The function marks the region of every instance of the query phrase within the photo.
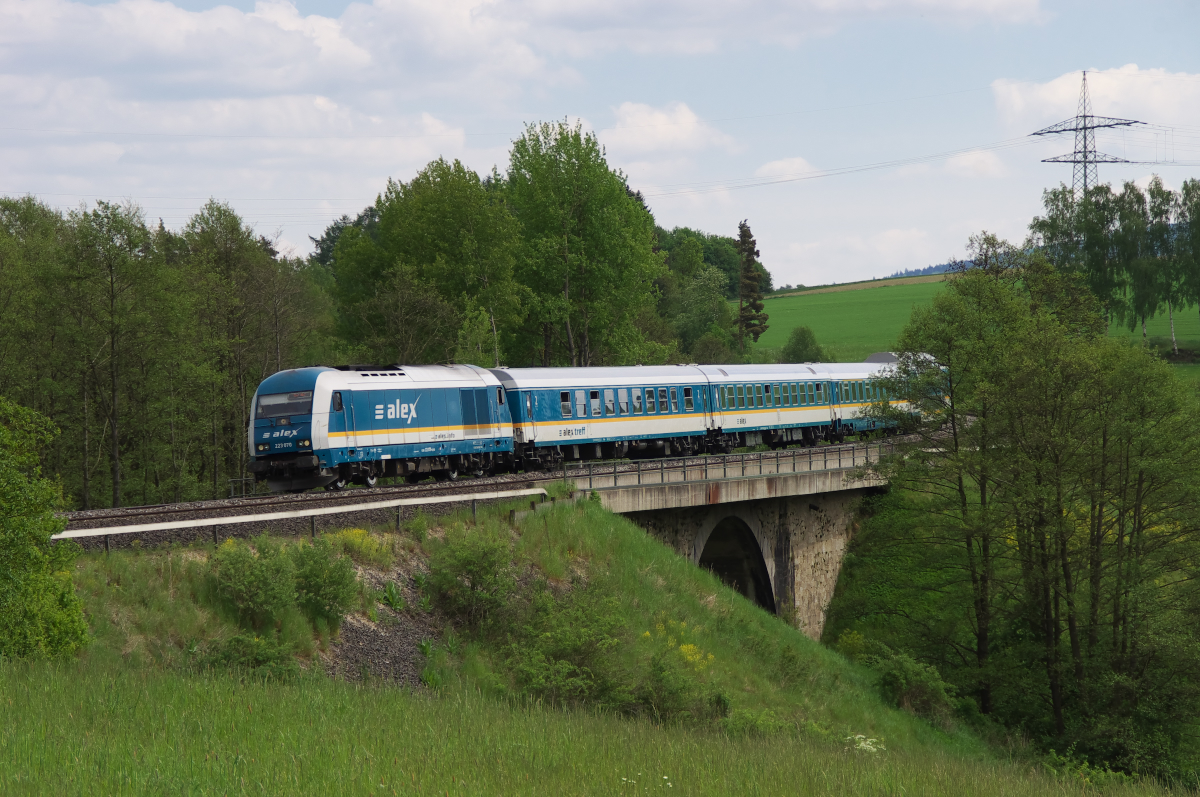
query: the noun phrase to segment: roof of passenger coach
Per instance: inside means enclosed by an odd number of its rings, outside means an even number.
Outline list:
[[[868,378],[881,374],[886,365],[873,363],[813,363],[791,364],[717,365],[698,366],[708,376],[715,382],[738,381],[778,380],[785,381],[842,379],[851,378]]]
[[[490,370],[507,389],[542,389],[589,386],[629,386],[671,384],[692,384],[705,381],[703,375],[698,368],[686,366],[624,366],[620,367],[556,368],[528,368],[494,369]]]

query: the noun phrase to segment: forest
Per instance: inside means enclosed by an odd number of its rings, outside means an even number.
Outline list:
[[[749,357],[767,322],[761,296],[772,288],[747,221],[740,224],[734,237],[659,228],[644,200],[608,162],[594,135],[564,123],[531,124],[513,144],[508,172],[479,175],[457,161],[434,160],[407,183],[389,180],[373,206],[331,223],[306,259],[279,253],[273,240],[250,227],[230,205],[212,199],[178,231],[147,219],[135,204],[104,202],[63,212],[31,197],[0,200],[0,394],[50,420],[61,432],[43,453],[43,468],[61,479],[69,507],[86,508],[172,502],[228,495],[228,479],[244,477],[247,455],[244,436],[251,399],[260,380],[281,369],[316,364],[472,363],[483,366],[573,365],[578,366],[740,361]]]

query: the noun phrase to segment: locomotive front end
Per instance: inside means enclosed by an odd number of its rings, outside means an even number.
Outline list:
[[[266,480],[272,492],[301,491],[324,486],[336,478],[335,472],[321,466],[320,459],[314,451],[314,398],[317,391],[317,377],[324,368],[306,368],[281,372],[268,378],[261,383],[255,396],[248,433],[249,452],[252,459],[248,468],[258,481]]]

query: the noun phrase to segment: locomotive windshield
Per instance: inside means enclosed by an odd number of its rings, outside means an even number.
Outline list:
[[[307,415],[311,414],[313,391],[299,391],[299,392],[259,395],[257,402],[256,419],[264,419],[295,415]]]

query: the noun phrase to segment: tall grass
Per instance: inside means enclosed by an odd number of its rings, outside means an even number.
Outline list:
[[[188,677],[151,670],[107,672],[70,665],[0,663],[0,694],[6,718],[0,728],[0,794],[421,794],[482,795],[518,794],[891,795],[1061,795],[1098,793],[1081,783],[1057,781],[1040,772],[1005,762],[964,758],[938,750],[867,752],[848,750],[844,741],[818,742],[789,736],[741,737],[532,706],[513,707],[458,689],[436,698],[390,689],[362,687],[320,679],[292,684],[245,683],[228,677]],[[1110,788],[1112,794],[1161,794],[1155,787]]]

